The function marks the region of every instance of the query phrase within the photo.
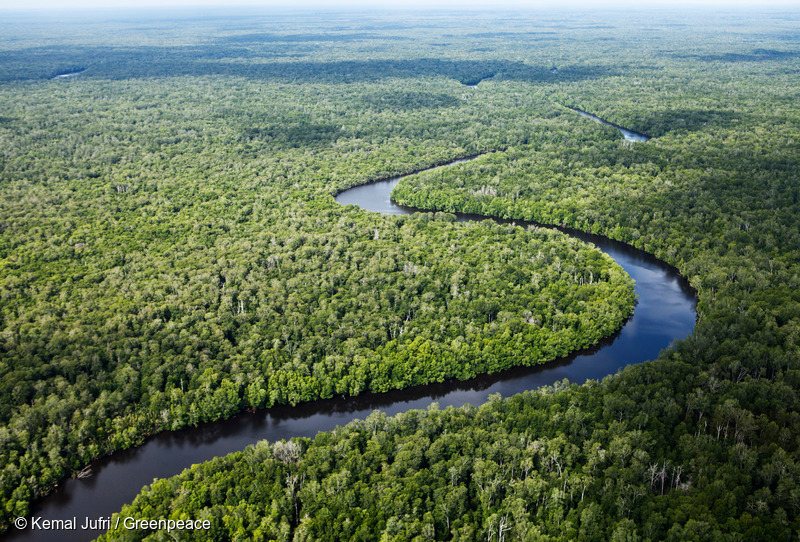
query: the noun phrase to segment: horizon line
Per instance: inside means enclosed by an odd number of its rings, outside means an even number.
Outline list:
[[[594,12],[624,9],[638,12],[651,10],[692,11],[713,9],[719,11],[760,11],[777,9],[791,11],[800,11],[800,5],[791,0],[765,0],[761,1],[745,0],[732,1],[712,0],[657,0],[647,3],[634,0],[614,0],[603,5],[583,0],[564,0],[558,7],[546,2],[529,3],[516,0],[497,0],[493,2],[485,0],[436,0],[429,2],[422,0],[398,1],[377,5],[365,0],[335,1],[327,0],[297,0],[294,6],[287,7],[284,2],[278,3],[250,0],[241,0],[235,4],[226,4],[218,0],[168,0],[160,2],[156,0],[129,0],[111,5],[101,0],[78,0],[71,4],[50,0],[21,6],[17,3],[8,6],[6,0],[0,0],[0,12],[37,13],[44,11],[55,13],[84,12],[90,11],[108,13],[123,11],[152,12],[176,10],[246,10],[295,12],[321,9],[341,11],[357,9],[363,11],[430,11],[458,9],[462,11],[506,10],[523,11],[560,11],[583,10]]]

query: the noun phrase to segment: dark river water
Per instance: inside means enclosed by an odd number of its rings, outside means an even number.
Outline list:
[[[448,382],[381,394],[364,394],[358,397],[323,400],[294,407],[284,406],[239,415],[231,419],[173,432],[164,432],[149,439],[140,447],[116,453],[91,464],[94,475],[89,478],[67,480],[52,494],[33,507],[32,519],[76,519],[77,529],[72,531],[17,530],[11,527],[4,540],[91,540],[102,532],[79,529],[87,518],[108,517],[134,498],[153,479],[173,476],[191,465],[239,450],[262,439],[273,441],[298,436],[310,437],[358,418],[363,419],[376,409],[393,414],[438,402],[441,407],[484,404],[490,394],[511,395],[566,379],[579,383],[613,374],[625,366],[653,359],[674,340],[684,338],[692,332],[696,318],[696,300],[688,283],[666,264],[631,247],[593,235],[568,230],[570,235],[592,243],[612,257],[635,279],[638,302],[634,313],[619,333],[593,348],[539,367],[515,369],[462,382]],[[367,210],[390,214],[414,212],[390,202],[390,193],[400,177],[346,190],[335,199],[343,205],[355,204]],[[483,219],[479,217],[460,216],[459,220]]]

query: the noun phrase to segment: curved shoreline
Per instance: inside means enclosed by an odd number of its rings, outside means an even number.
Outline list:
[[[623,127],[580,109],[568,106],[563,106],[568,109],[588,118],[590,118],[602,124],[613,127],[621,132],[627,141],[642,142],[648,141],[651,137],[649,135],[634,131]]]
[[[72,77],[79,75],[83,73],[88,69],[86,68],[83,69],[79,71],[64,73],[55,75],[51,77],[50,76],[50,80],[54,80]]]
[[[458,215],[460,220],[489,219],[504,223],[528,224],[556,229],[595,245],[615,260],[635,279],[638,302],[635,312],[617,333],[589,348],[541,365],[515,368],[465,381],[452,380],[379,394],[368,392],[357,396],[314,401],[294,406],[283,405],[253,412],[244,412],[227,419],[175,431],[163,431],[149,438],[139,447],[119,451],[90,463],[95,475],[89,478],[66,480],[52,493],[32,506],[32,515],[45,519],[64,519],[105,516],[109,516],[135,497],[142,487],[154,479],[176,475],[190,465],[243,449],[247,445],[263,439],[273,441],[296,436],[312,437],[318,433],[366,416],[377,407],[390,415],[438,402],[442,407],[484,403],[491,394],[500,393],[505,396],[557,383],[566,378],[574,382],[603,378],[628,365],[653,359],[674,340],[683,338],[692,331],[696,318],[696,298],[688,282],[666,263],[633,247],[604,237],[553,226],[480,216]],[[360,185],[340,192],[335,199],[341,204],[344,196],[377,187],[390,203],[391,188],[403,178],[420,172],[465,162],[483,154],[453,160],[411,173]],[[92,540],[101,531],[10,531],[4,537],[8,540]],[[405,214],[417,210],[391,204]],[[650,312],[659,316],[648,319]]]
[[[455,215],[460,222],[483,220],[491,220],[501,224],[507,224],[528,225],[542,228],[558,230],[567,235],[598,245],[610,243],[623,247],[641,254],[648,258],[653,262],[666,269],[685,283],[686,291],[696,300],[697,292],[681,274],[678,268],[632,245],[604,236],[565,226],[528,221],[523,219],[503,218],[472,213],[455,212],[417,208],[397,203],[391,198],[391,191],[402,179],[439,168],[468,162],[486,155],[504,151],[506,149],[497,149],[458,158],[414,171],[345,188],[334,195],[334,200],[343,205],[354,204],[340,201],[346,193],[365,188],[384,184],[389,185],[388,200],[392,209],[396,209],[400,212],[389,212],[385,210],[365,209],[383,214],[412,214],[418,212],[427,212],[432,213],[443,212]],[[627,130],[598,118],[602,122],[621,130]],[[594,118],[592,114],[584,114]],[[574,108],[576,112],[584,113]]]

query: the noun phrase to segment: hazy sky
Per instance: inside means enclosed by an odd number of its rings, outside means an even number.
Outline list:
[[[12,10],[31,9],[118,8],[133,8],[210,6],[231,7],[235,5],[244,6],[291,8],[314,7],[334,8],[341,7],[404,8],[436,7],[499,8],[536,8],[591,7],[595,8],[616,7],[631,7],[635,8],[658,7],[749,7],[760,8],[767,7],[796,8],[800,7],[800,1],[796,0],[608,0],[601,2],[585,0],[535,0],[531,1],[515,0],[390,0],[386,1],[352,0],[252,0],[163,0],[0,0],[0,9]]]

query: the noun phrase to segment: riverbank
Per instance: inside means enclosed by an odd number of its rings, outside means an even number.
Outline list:
[[[189,466],[240,450],[262,438],[273,442],[300,436],[313,437],[318,431],[328,431],[358,418],[363,419],[377,408],[389,416],[413,409],[425,408],[435,401],[442,407],[483,404],[493,393],[508,396],[568,379],[579,383],[591,379],[599,380],[627,365],[655,359],[661,349],[691,333],[696,319],[695,298],[687,282],[666,264],[632,247],[591,234],[568,232],[575,237],[593,244],[610,256],[636,281],[637,306],[633,315],[619,332],[595,346],[540,366],[517,368],[464,381],[454,380],[380,394],[366,393],[354,397],[323,400],[291,406],[279,406],[172,432],[167,430],[152,437],[139,447],[118,452],[90,464],[95,475],[89,479],[70,479],[61,484],[54,493],[33,507],[32,516],[51,519],[109,516],[135,497],[142,486],[151,483],[153,479],[173,476]],[[392,190],[407,175],[358,186],[342,192],[335,199],[343,204],[356,204],[368,210],[383,212]],[[7,540],[66,540],[62,531],[47,539],[43,531],[16,531],[7,533]],[[100,532],[78,532],[70,540],[90,540]],[[400,213],[409,214],[417,211],[394,205]],[[470,159],[462,158],[437,167],[447,167]],[[484,217],[460,216],[465,220]]]
[[[651,136],[633,131],[601,118],[597,116],[577,108],[566,106],[566,108],[578,113],[583,116],[605,125],[615,128],[621,132],[627,141],[638,142],[644,142],[649,140]]]

